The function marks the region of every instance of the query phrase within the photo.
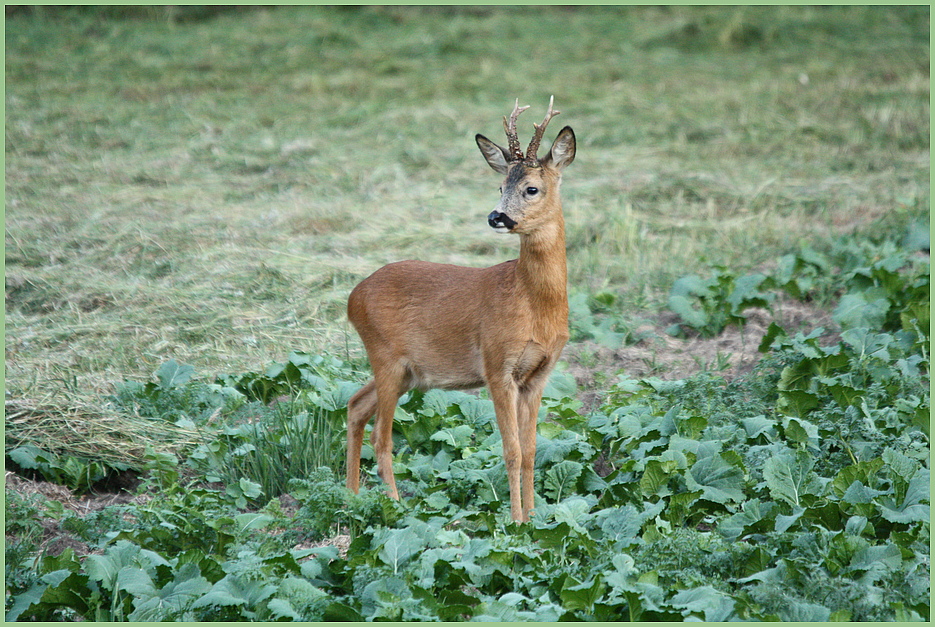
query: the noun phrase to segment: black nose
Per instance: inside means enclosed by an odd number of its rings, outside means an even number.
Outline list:
[[[504,227],[511,230],[516,226],[516,222],[504,213],[496,211],[492,211],[488,217],[488,224],[493,228],[502,228]]]

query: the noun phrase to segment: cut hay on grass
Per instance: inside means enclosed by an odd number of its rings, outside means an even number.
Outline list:
[[[38,402],[63,380],[86,395],[109,394],[122,379],[146,380],[168,359],[191,365],[202,376],[256,372],[298,350],[364,362],[362,346],[346,321],[346,297],[356,283],[385,263],[406,258],[483,267],[516,257],[518,240],[491,232],[484,219],[497,201],[498,178],[478,154],[473,135],[501,136],[500,120],[517,98],[540,110],[553,93],[561,122],[576,129],[578,154],[563,183],[571,293],[612,292],[628,321],[660,315],[674,279],[721,264],[740,274],[831,236],[899,237],[908,222],[929,220],[929,7],[743,7],[375,7],[271,6],[232,10],[46,8],[10,10],[6,23],[6,377],[13,398]]]
[[[129,415],[104,408],[86,405],[61,406],[56,404],[36,404],[24,399],[6,400],[6,451],[28,444],[51,453],[97,460],[107,463],[123,464],[141,469],[148,447],[157,452],[173,452],[192,447],[202,441],[202,434],[198,430],[179,426],[166,421]]]

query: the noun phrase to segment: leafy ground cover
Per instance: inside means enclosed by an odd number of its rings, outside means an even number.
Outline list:
[[[929,620],[930,381],[928,7],[604,8],[179,8],[11,9],[7,17],[6,615],[8,620]],[[549,386],[540,417],[535,518],[516,526],[503,507],[507,486],[492,406],[485,393],[413,392],[400,400],[394,434],[400,503],[383,495],[366,445],[364,490],[353,496],[342,487],[346,400],[368,375],[359,344],[343,325],[343,304],[350,286],[383,262],[404,257],[487,265],[515,254],[512,240],[491,239],[478,208],[495,188],[473,148],[472,133],[493,127],[520,83],[532,104],[552,93],[583,141],[563,191],[568,219],[572,341]]]
[[[482,395],[436,390],[405,395],[396,414],[397,472],[402,500],[394,503],[382,493],[371,462],[369,486],[356,496],[344,489],[340,457],[345,406],[360,374],[341,360],[298,353],[260,373],[204,380],[173,360],[158,370],[155,383],[123,385],[112,401],[125,412],[202,431],[205,437],[182,457],[147,448],[142,503],[112,505],[89,517],[7,493],[8,530],[17,540],[7,548],[8,619],[187,620],[680,620],[921,620],[929,616],[929,273],[927,261],[883,243],[839,280],[848,287],[832,315],[841,332],[831,344],[822,329],[791,335],[774,323],[759,344],[764,357],[748,375],[729,380],[709,372],[678,380],[616,378],[598,408],[584,413],[573,376],[558,372],[548,387],[539,429],[536,514],[531,523],[516,525],[502,508],[508,491],[492,403]],[[34,559],[29,549],[41,532],[23,521],[43,507],[93,550],[80,557],[72,547]],[[23,446],[9,453],[19,464],[57,480],[60,467]],[[351,538],[343,552],[328,540],[340,532]]]

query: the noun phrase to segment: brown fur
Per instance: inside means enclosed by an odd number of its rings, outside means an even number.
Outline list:
[[[574,159],[575,136],[568,126],[560,132],[550,152],[537,167],[508,160],[509,153],[479,135],[477,142],[492,168],[506,176],[498,209],[516,223],[511,231],[520,235],[520,257],[488,268],[473,268],[419,261],[402,261],[384,266],[354,288],[348,300],[348,316],[364,343],[375,377],[351,398],[348,405],[347,487],[357,493],[359,486],[360,453],[365,425],[376,414],[372,438],[379,473],[392,497],[399,499],[392,468],[392,420],[398,398],[412,388],[466,389],[487,385],[494,403],[510,488],[511,514],[515,521],[527,520],[533,505],[533,471],[536,443],[536,424],[543,388],[569,336],[564,223],[559,195],[560,171]],[[525,191],[534,186],[539,192],[531,196]]]

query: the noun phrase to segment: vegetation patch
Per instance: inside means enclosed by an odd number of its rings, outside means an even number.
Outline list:
[[[916,7],[178,7],[17,7],[7,8],[5,613],[7,621],[676,620],[899,621],[930,620],[929,8]],[[346,400],[369,377],[361,345],[345,323],[346,294],[362,278],[389,261],[410,258],[482,266],[515,256],[515,240],[491,235],[484,218],[496,200],[496,185],[476,153],[472,135],[495,130],[514,99],[542,103],[552,94],[580,138],[579,157],[564,181],[572,340],[548,384],[539,418],[534,515],[528,524],[511,522],[501,440],[487,392],[412,391],[399,400],[392,434],[400,502],[387,498],[366,443],[360,494],[343,487]]]
[[[370,450],[365,447],[365,485],[359,495],[346,491],[340,466],[347,399],[360,375],[340,360],[298,353],[262,372],[200,380],[190,367],[167,361],[150,384],[124,384],[114,403],[217,435],[172,453],[147,447],[142,491],[152,498],[110,506],[85,516],[11,492],[7,505],[14,511],[45,510],[81,543],[32,559],[29,552],[49,531],[10,521],[7,533],[18,540],[8,548],[8,618],[127,620],[569,620],[926,620],[929,614],[929,413],[928,267],[871,255],[853,271],[860,289],[845,292],[833,314],[841,332],[830,343],[822,330],[792,334],[773,323],[758,346],[763,357],[749,373],[729,380],[707,371],[682,379],[614,377],[597,407],[584,412],[573,376],[556,370],[546,391],[538,431],[535,516],[528,524],[509,521],[507,481],[492,402],[485,395],[436,390],[405,394],[397,407],[395,465],[402,500],[393,502],[383,493]],[[862,308],[848,303],[860,293]]]

